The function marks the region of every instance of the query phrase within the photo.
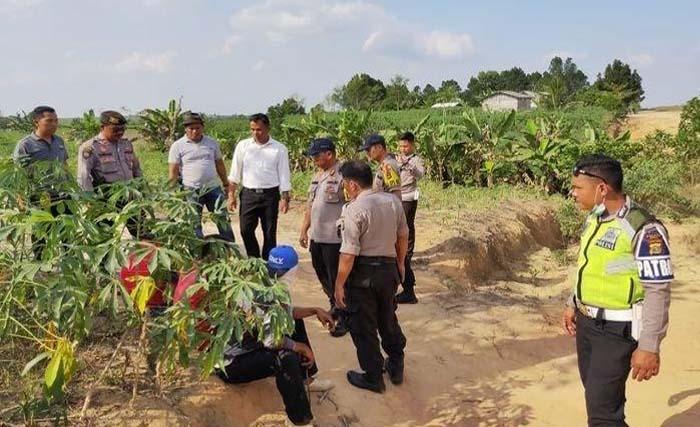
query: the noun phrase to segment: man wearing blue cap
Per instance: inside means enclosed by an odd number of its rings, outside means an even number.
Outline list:
[[[337,161],[335,144],[328,138],[320,138],[312,141],[306,154],[312,157],[319,170],[314,176],[309,187],[309,193],[307,207],[301,229],[299,243],[304,248],[309,248],[313,267],[325,293],[329,299],[331,310],[337,317],[338,321],[331,335],[337,337],[347,334],[343,312],[335,307],[334,287],[338,269],[341,241],[336,225],[341,215],[343,207],[347,201],[342,190],[342,177],[339,171],[340,165]]]
[[[382,135],[375,133],[368,136],[358,151],[365,151],[369,160],[378,163],[379,167],[375,175],[372,188],[376,191],[382,191],[393,194],[400,200],[402,199],[400,171],[400,167],[394,155],[388,152],[385,139]]]
[[[222,368],[217,371],[218,376],[226,382],[236,384],[247,383],[275,375],[278,390],[281,394],[289,421],[294,426],[312,426],[311,422],[313,417],[308,396],[305,387],[308,383],[309,391],[323,392],[329,390],[334,386],[328,381],[314,381],[313,377],[318,371],[303,320],[304,318],[314,316],[328,329],[333,329],[333,320],[329,313],[319,307],[289,307],[290,313],[295,320],[295,330],[291,337],[284,337],[281,343],[275,343],[272,331],[265,330],[263,342],[258,341],[257,334],[245,334],[240,343],[232,336],[224,351],[224,363]],[[270,276],[291,285],[298,262],[298,255],[291,246],[282,245],[272,249],[269,255],[267,265]],[[269,324],[265,321],[264,328]]]

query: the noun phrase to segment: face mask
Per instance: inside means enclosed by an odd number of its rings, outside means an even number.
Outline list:
[[[605,202],[605,197],[603,197],[602,201],[598,204],[595,205],[589,214],[595,217],[600,217],[605,213],[606,209],[604,202]],[[597,186],[595,195],[594,200],[597,199],[599,191]]]

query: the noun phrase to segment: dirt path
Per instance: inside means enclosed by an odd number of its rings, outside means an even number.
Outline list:
[[[345,371],[359,367],[350,337],[332,338],[314,321],[306,322],[320,369],[320,378],[332,379],[337,387],[325,397],[311,396],[317,424],[324,427],[381,427],[458,426],[462,427],[569,426],[585,425],[583,394],[577,371],[573,340],[560,334],[559,323],[562,296],[568,291],[572,269],[544,247],[516,263],[521,263],[509,280],[482,284],[477,292],[460,294],[448,289],[438,275],[424,266],[416,272],[420,304],[400,307],[398,314],[408,340],[405,383],[400,388],[387,383],[387,392],[382,395],[361,391],[346,383]],[[700,343],[697,339],[700,321],[695,314],[699,311],[700,269],[693,251],[700,250],[699,221],[683,225],[670,225],[677,279],[674,289],[669,336],[664,340],[661,376],[645,384],[629,383],[627,412],[630,425],[637,427],[697,427],[700,423]],[[284,419],[281,402],[270,379],[243,386],[228,386],[211,377],[203,383],[184,388],[171,395],[170,404],[144,398],[132,414],[133,424],[120,415],[118,419],[122,425],[263,426],[282,426]],[[302,251],[299,280],[292,290],[294,304],[326,306],[327,301],[316,281],[307,251]],[[454,233],[419,210],[417,253],[426,252]],[[297,209],[281,217],[279,242],[297,245],[300,214]]]

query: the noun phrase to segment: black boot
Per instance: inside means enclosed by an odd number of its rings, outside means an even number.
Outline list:
[[[381,378],[375,381],[370,380],[365,373],[354,371],[347,371],[347,379],[349,383],[356,387],[364,389],[369,390],[376,393],[382,393],[385,391],[386,387],[383,379]]]
[[[342,310],[337,309],[336,307],[332,306],[330,313],[336,322],[334,330],[330,332],[330,335],[334,337],[341,337],[347,334],[349,330],[348,329],[346,319],[346,313]]]
[[[398,304],[415,304],[419,302],[412,288],[405,288],[402,292],[396,295],[396,299]]]
[[[392,363],[390,359],[386,359],[384,369],[388,374],[391,382],[395,385],[399,385],[403,383],[404,377],[404,370],[403,363],[400,364],[396,363]]]
[[[335,327],[331,332],[330,330],[330,335],[334,337],[341,337],[347,334],[348,333],[348,329],[342,317],[340,317],[336,323]]]

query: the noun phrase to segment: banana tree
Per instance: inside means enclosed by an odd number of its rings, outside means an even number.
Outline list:
[[[469,159],[476,165],[471,170],[476,183],[481,183],[481,173],[486,172],[486,186],[491,187],[494,183],[494,177],[499,169],[503,166],[511,150],[513,139],[511,135],[516,115],[514,110],[505,115],[494,113],[488,115],[484,118],[479,118],[471,108],[464,112],[462,121],[457,128],[465,135],[466,141],[455,144],[453,149],[458,150],[465,160]]]
[[[99,119],[95,114],[93,108],[82,114],[82,117],[74,119],[71,123],[68,132],[68,137],[75,141],[84,141],[96,135],[100,132],[100,123]]]
[[[573,142],[567,138],[568,132],[564,130],[565,124],[560,120],[541,118],[535,120],[528,120],[519,138],[515,140],[514,155],[509,159],[521,166],[525,179],[532,183],[536,183],[540,188],[548,193],[552,193],[561,190],[563,176],[562,172],[565,168],[560,161],[560,155],[565,148]]]
[[[142,137],[160,151],[166,151],[174,141],[184,134],[184,123],[183,112],[181,106],[181,99],[177,100],[170,100],[167,109],[162,110],[156,108],[144,110],[138,115],[142,122],[139,131]]]

